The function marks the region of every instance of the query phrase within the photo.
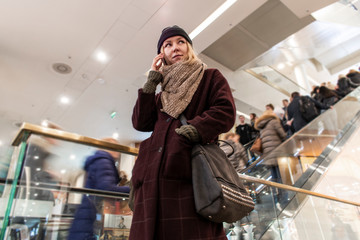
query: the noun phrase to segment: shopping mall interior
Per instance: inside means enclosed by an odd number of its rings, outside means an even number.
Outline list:
[[[138,96],[138,91],[145,83],[153,60],[157,53],[157,42],[164,27],[178,25],[189,33],[195,51],[208,68],[218,68],[228,81],[235,103],[237,116],[244,114],[248,123],[250,113],[262,114],[267,104],[272,103],[276,108],[282,108],[282,99],[289,99],[293,91],[308,96],[314,87],[326,82],[336,86],[339,74],[346,75],[350,69],[360,70],[360,4],[358,0],[323,1],[257,0],[248,1],[242,0],[139,0],[105,1],[87,0],[51,2],[42,0],[30,1],[18,1],[2,0],[0,10],[0,93],[0,239],[66,239],[77,209],[86,196],[96,203],[96,217],[93,230],[98,239],[128,239],[133,214],[128,205],[129,194],[85,188],[83,184],[86,176],[83,167],[86,158],[98,148],[120,152],[115,165],[130,179],[140,143],[152,134],[134,130],[132,123],[133,109]],[[360,178],[358,174],[360,166],[357,158],[360,126],[360,89],[356,89],[331,108],[320,115],[274,150],[282,179],[282,183],[271,182],[271,173],[261,156],[254,156],[253,162],[239,175],[255,203],[255,209],[246,217],[236,222],[223,224],[228,239],[360,239]],[[35,180],[36,173],[46,171],[47,181]],[[30,165],[43,156],[46,160],[43,166]],[[110,143],[100,139],[109,138],[117,139],[118,143]],[[236,118],[232,132],[239,122]]]

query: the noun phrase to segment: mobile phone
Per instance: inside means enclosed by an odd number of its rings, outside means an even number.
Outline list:
[[[163,65],[167,65],[165,60],[166,59],[162,58],[161,59]]]
[[[156,64],[157,67],[161,67],[161,66],[163,63],[163,59],[159,59]]]

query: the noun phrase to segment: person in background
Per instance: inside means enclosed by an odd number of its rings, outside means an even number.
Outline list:
[[[254,127],[255,122],[257,118],[257,115],[254,113],[250,113],[249,117],[250,115],[250,123],[251,127]]]
[[[344,97],[352,91],[357,87],[360,85],[355,84],[348,78],[344,75],[340,74],[338,77],[337,85],[335,91],[338,96],[342,98]]]
[[[250,124],[252,128],[251,137],[252,141],[253,140],[258,136],[259,132],[260,131],[257,131],[254,127],[255,122],[257,119],[258,118],[256,114],[254,113],[250,113]]]
[[[282,100],[283,108],[281,108],[285,111],[283,112],[286,113],[288,105],[289,105],[289,103],[288,99],[284,99]]]
[[[282,183],[282,180],[276,154],[273,150],[276,148],[285,140],[287,136],[281,125],[280,120],[273,111],[267,110],[258,119],[255,124],[255,128],[260,131],[260,137],[262,144],[263,153],[260,158],[264,159],[263,161],[263,165],[267,166],[271,173],[271,177],[270,181]],[[281,191],[279,192],[277,188],[274,188],[274,198],[277,205],[283,200],[281,197]]]
[[[269,110],[274,111],[275,108],[274,108],[273,104],[270,103],[265,106],[266,110]]]
[[[312,98],[318,101],[321,101],[321,96],[319,94],[319,90],[320,86],[315,86],[314,85],[313,90],[310,95]]]
[[[276,156],[271,153],[274,149],[280,145],[286,138],[286,134],[281,125],[280,120],[271,110],[266,110],[263,115],[259,117],[255,124],[255,128],[260,131],[260,136],[262,144],[263,154],[260,156],[265,159],[264,162],[265,165],[270,166],[272,173],[272,181],[281,182],[280,178],[281,179],[278,167],[277,160]]]
[[[252,128],[250,124],[245,123],[245,117],[244,115],[240,115],[239,118],[240,123],[236,128],[236,132],[240,137],[240,142],[242,145],[246,145],[248,143],[252,140]]]
[[[126,193],[130,193],[130,188],[127,186],[118,186],[120,179],[118,171],[115,165],[115,161],[119,158],[120,154],[119,152],[99,149],[92,155],[87,158],[85,162],[84,168],[86,172],[85,188]],[[82,201],[75,213],[73,222],[70,228],[68,239],[71,240],[81,240],[96,239],[93,228],[96,218],[98,202],[102,200],[97,198],[93,195],[83,195]],[[104,138],[103,141],[118,144],[118,141],[112,138]]]
[[[340,98],[334,91],[326,87],[323,86],[319,88],[319,94],[322,100],[321,103],[327,107],[328,108],[329,108],[335,104]]]
[[[194,53],[191,39],[183,29],[177,26],[171,26],[163,30],[158,41],[157,54],[153,60],[147,81],[138,92],[138,98],[134,107],[132,118],[133,127],[138,131],[152,132],[151,136],[140,144],[138,157],[133,168],[131,181],[134,199],[134,209],[129,240],[150,240],[187,239],[198,240],[203,239],[226,240],[223,224],[209,221],[196,213],[192,181],[191,160],[191,152],[194,145],[211,143],[217,140],[219,134],[229,131],[234,125],[236,113],[233,97],[227,81],[217,69],[209,69]],[[188,125],[181,125],[180,116],[186,117]],[[161,84],[161,91],[156,95],[157,84]]]
[[[360,83],[360,73],[354,69],[352,69],[348,71],[350,72],[345,76],[350,79],[352,83],[358,85],[359,87]]]
[[[225,153],[228,157],[229,160],[232,164],[237,172],[239,172],[246,167],[247,164],[249,160],[245,149],[241,144],[239,141],[240,136],[238,134],[232,133],[227,133],[224,138],[226,143],[221,143],[220,147]]]
[[[119,182],[119,186],[130,186],[130,179],[129,181],[128,176],[126,172],[124,171],[120,171],[120,173],[119,173],[121,181]]]
[[[290,99],[290,103],[288,107],[288,116],[289,120],[288,121],[288,125],[293,127],[294,131],[296,132],[298,131],[306,125],[309,123],[302,117],[302,115],[300,109],[300,96],[299,92],[293,92]],[[323,109],[325,110],[329,108],[330,107],[325,106],[321,103],[312,98],[306,96],[311,99],[310,100],[314,102],[315,106],[319,109]]]

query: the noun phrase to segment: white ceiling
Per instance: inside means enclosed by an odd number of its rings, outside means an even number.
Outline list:
[[[48,119],[62,126],[64,130],[96,138],[110,136],[117,130],[121,144],[127,145],[136,141],[140,141],[149,135],[135,131],[132,127],[131,120],[132,108],[136,101],[137,91],[146,79],[144,74],[149,68],[156,51],[156,44],[161,31],[164,27],[176,24],[191,32],[225,0],[185,0],[181,1],[169,0],[77,0],[51,1],[41,0],[25,1],[0,0],[0,103],[0,142],[9,143],[18,128],[14,123],[25,122],[40,124],[43,119]],[[279,0],[238,0],[231,8],[193,40],[195,49],[210,67],[218,67],[228,79],[238,103],[245,102],[243,111],[261,112],[264,103],[279,102],[287,96],[258,80],[243,73],[242,68],[231,70],[223,63],[205,55],[207,48],[265,4],[271,2],[279,2]],[[334,32],[329,32],[319,40],[318,44],[328,43],[319,56],[308,52],[307,58],[312,57],[323,62],[324,66],[334,68],[334,62],[339,61],[347,66],[341,53],[357,52],[359,48],[352,48],[337,36],[338,41],[331,45]],[[335,1],[303,1],[294,5],[295,1],[281,0],[283,4],[299,18],[309,17],[311,13]],[[270,53],[265,52],[259,57],[248,63],[248,67],[262,65],[272,65],[277,63],[271,56],[270,52],[280,51],[278,46],[269,45]],[[64,75],[55,72],[52,68],[53,63],[65,63],[72,67],[72,73]],[[299,37],[299,41],[307,44],[308,34],[313,38],[318,37],[317,28],[309,26],[310,30]],[[346,36],[358,40],[357,26],[347,26]],[[95,55],[100,50],[108,53],[108,61],[102,63],[96,60]],[[68,96],[71,102],[68,106],[59,103],[60,96]],[[332,51],[338,44],[342,47],[335,56]],[[262,26],[253,23],[251,30],[255,32]],[[114,119],[109,118],[112,111],[119,112]],[[313,45],[304,48],[317,48]],[[248,47],[243,45],[238,48]]]

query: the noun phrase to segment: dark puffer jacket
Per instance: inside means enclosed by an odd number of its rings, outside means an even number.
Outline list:
[[[263,154],[262,157],[265,158],[264,163],[266,165],[277,165],[276,156],[271,154],[272,151],[281,144],[282,141],[286,139],[286,134],[281,125],[280,120],[277,116],[272,114],[266,113],[260,117],[256,120],[255,125],[256,129],[260,130],[260,136],[262,143]]]
[[[351,82],[358,85],[359,83],[360,85],[360,73],[356,71],[354,71],[349,73],[345,76],[348,77],[351,81]]]
[[[107,152],[99,150],[95,152],[95,154],[87,158],[84,169],[87,173],[87,176],[85,186],[87,188],[103,190],[109,191],[129,193],[130,189],[129,187],[121,187],[117,185],[120,181],[119,175],[114,163],[114,158]],[[76,240],[94,239],[93,227],[96,217],[98,202],[94,196],[89,196],[83,195],[82,201],[77,210],[74,217],[74,220],[70,229],[68,239],[71,240],[78,239]]]

